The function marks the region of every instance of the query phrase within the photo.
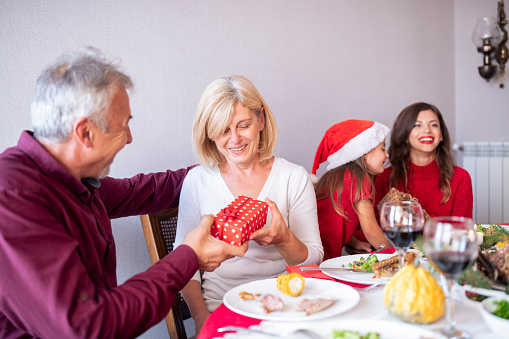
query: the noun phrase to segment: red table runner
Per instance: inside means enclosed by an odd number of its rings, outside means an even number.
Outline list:
[[[197,338],[198,339],[207,339],[224,336],[225,333],[221,333],[217,332],[218,328],[226,326],[233,326],[248,327],[259,324],[262,320],[249,317],[238,314],[234,312],[229,309],[222,303],[208,318],[202,328]]]

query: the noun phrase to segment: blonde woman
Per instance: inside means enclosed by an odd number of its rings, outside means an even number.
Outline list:
[[[243,257],[228,260],[212,273],[204,272],[201,283],[199,271],[181,292],[193,315],[197,334],[211,312],[221,304],[224,293],[234,287],[251,281],[274,277],[284,272],[286,265],[317,264],[323,260],[323,249],[319,234],[316,203],[313,186],[308,173],[304,168],[273,155],[276,144],[277,134],[275,120],[269,107],[251,82],[243,76],[231,76],[218,79],[208,86],[200,99],[193,128],[193,146],[200,159],[201,165],[190,171],[183,184],[180,199],[176,246],[204,215],[217,213],[240,195],[264,201],[270,205],[266,226],[250,235],[249,249]]]

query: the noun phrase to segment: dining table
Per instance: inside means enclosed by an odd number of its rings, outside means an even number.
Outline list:
[[[245,335],[240,334],[236,336],[230,333],[218,332],[219,327],[236,326],[244,328],[258,328],[284,332],[301,328],[315,329],[329,327],[333,324],[334,329],[340,329],[347,324],[362,321],[367,325],[371,324],[383,324],[383,326],[394,326],[394,328],[401,328],[401,331],[422,331],[427,333],[445,326],[445,314],[436,322],[426,325],[405,323],[389,313],[384,304],[384,284],[364,284],[341,280],[319,271],[301,271],[300,267],[318,267],[318,265],[304,265],[302,266],[286,266],[288,273],[296,272],[301,274],[306,279],[323,279],[332,281],[336,284],[342,284],[353,287],[360,295],[358,303],[347,311],[332,315],[326,318],[308,320],[304,319],[297,321],[285,321],[261,319],[240,314],[229,308],[224,303],[214,310],[204,324],[196,339],[203,339],[227,337],[243,338]],[[481,303],[469,299],[465,296],[465,292],[461,286],[457,286],[454,307],[454,318],[458,329],[470,333],[473,339],[493,339],[500,338],[488,326],[484,321],[480,313]],[[390,254],[394,252],[394,248],[388,248],[379,253]],[[323,338],[331,338],[324,334]]]

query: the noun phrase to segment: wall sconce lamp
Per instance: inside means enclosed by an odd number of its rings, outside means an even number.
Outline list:
[[[472,41],[477,47],[478,52],[483,53],[483,65],[478,67],[480,76],[488,81],[496,74],[497,66],[491,64],[492,58],[492,54],[495,53],[495,58],[500,67],[500,75],[504,77],[505,71],[505,65],[509,57],[508,47],[506,45],[508,38],[508,33],[504,27],[507,23],[506,16],[504,9],[504,0],[498,1],[498,11],[497,20],[492,17],[486,17],[478,19],[475,29],[472,35]],[[499,86],[503,89],[503,83]]]

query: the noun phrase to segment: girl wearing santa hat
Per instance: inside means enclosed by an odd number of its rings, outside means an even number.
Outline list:
[[[389,244],[377,222],[374,209],[374,177],[384,171],[384,164],[389,155],[385,149],[385,139],[390,131],[388,127],[377,122],[351,119],[335,124],[327,130],[316,152],[312,170],[312,177],[316,183],[315,190],[317,201],[319,228],[324,251],[324,260],[341,256],[343,246],[349,242],[359,224],[370,245],[377,249],[382,244]],[[318,180],[315,173],[322,162],[328,161],[327,172]]]

